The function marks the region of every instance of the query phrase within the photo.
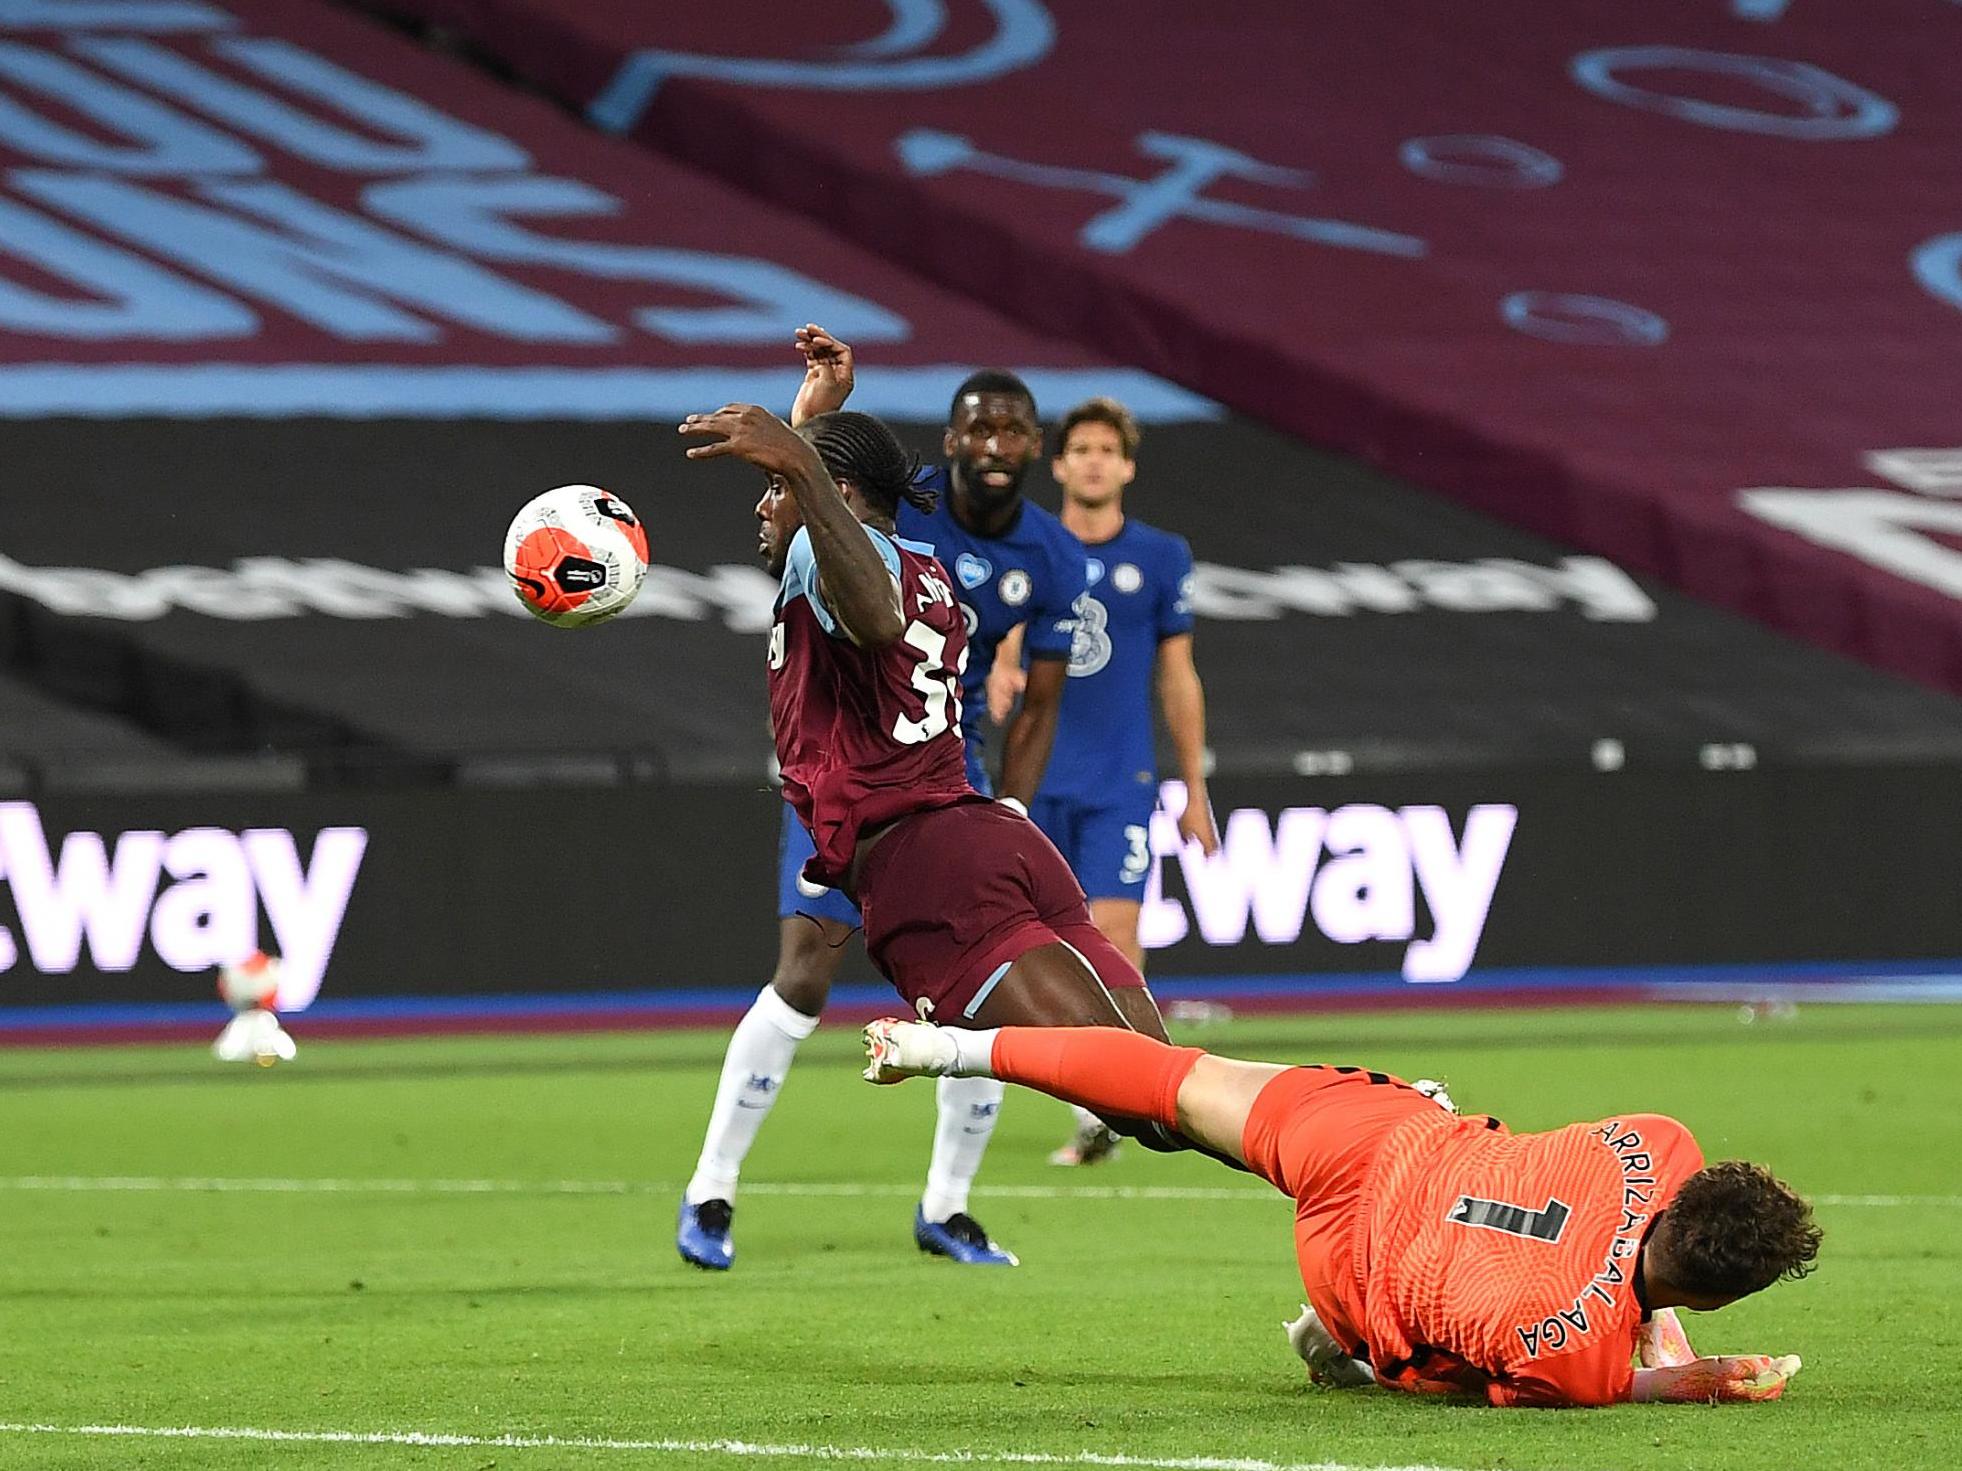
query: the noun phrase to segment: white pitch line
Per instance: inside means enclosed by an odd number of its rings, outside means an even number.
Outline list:
[[[669,1195],[683,1188],[676,1183],[592,1180],[561,1180],[91,1176],[36,1176],[0,1177],[0,1191],[51,1192],[512,1195],[606,1196],[611,1195]],[[1156,1201],[1274,1201],[1279,1193],[1266,1187],[1089,1186],[1003,1185],[974,1187],[977,1195],[1006,1199]],[[902,1198],[917,1195],[917,1186],[860,1182],[760,1182],[743,1184],[742,1193],[753,1196],[868,1198]],[[1917,1207],[1962,1208],[1962,1195],[1882,1194],[1820,1194],[1809,1197],[1815,1205],[1834,1207]]]
[[[1454,1471],[1433,1465],[1371,1466],[1335,1462],[1285,1463],[1256,1458],[1226,1457],[1168,1458],[1082,1451],[1070,1454],[979,1450],[936,1452],[903,1448],[745,1442],[731,1439],[701,1440],[458,1434],[423,1432],[292,1431],[244,1427],[158,1427],[123,1425],[61,1426],[21,1422],[0,1422],[0,1434],[150,1439],[208,1440],[283,1443],[502,1449],[562,1449],[669,1453],[686,1455],[929,1464],[1144,1468],[1148,1471]]]
[[[198,1193],[539,1195],[664,1195],[679,1192],[680,1183],[583,1180],[277,1178],[107,1176],[0,1176],[0,1190],[39,1192],[169,1192]],[[976,1193],[999,1198],[1200,1201],[1278,1200],[1278,1193],[1267,1187],[1077,1186],[1019,1186],[976,1187]],[[918,1186],[856,1182],[757,1182],[742,1185],[744,1195],[804,1197],[908,1197],[918,1194]]]

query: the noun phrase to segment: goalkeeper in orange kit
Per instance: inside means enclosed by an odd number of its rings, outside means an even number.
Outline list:
[[[1383,1073],[1344,1067],[1292,1067],[1231,1060],[1110,1028],[959,1030],[885,1019],[866,1028],[868,1080],[885,1083],[915,1075],[988,1076],[1028,1086],[1108,1116],[1150,1120],[1254,1171],[1296,1201],[1295,1241],[1309,1301],[1288,1335],[1318,1381],[1481,1395],[1495,1405],[1602,1405],[1630,1400],[1751,1401],[1777,1399],[1800,1366],[1796,1356],[1695,1357],[1672,1309],[1712,1310],[1811,1269],[1821,1236],[1804,1201],[1759,1166],[1732,1160],[1708,1167],[1687,1128],[1661,1115],[1635,1115],[1517,1136],[1491,1117],[1455,1115],[1444,1100]]]

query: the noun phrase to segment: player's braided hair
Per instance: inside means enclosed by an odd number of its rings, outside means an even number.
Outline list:
[[[872,508],[889,518],[895,515],[902,499],[924,512],[930,512],[938,501],[936,492],[918,483],[921,468],[918,456],[907,452],[885,422],[869,414],[844,409],[816,416],[802,427],[833,479],[852,482]]]
[[[1700,1170],[1683,1184],[1657,1228],[1657,1241],[1664,1249],[1670,1284],[1701,1296],[1734,1297],[1756,1292],[1780,1280],[1797,1280],[1812,1271],[1821,1238],[1820,1228],[1812,1221],[1810,1204],[1760,1166],[1741,1160],[1726,1160]]]

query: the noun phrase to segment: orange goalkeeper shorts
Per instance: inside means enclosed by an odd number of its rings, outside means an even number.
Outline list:
[[[1372,1165],[1386,1137],[1414,1115],[1438,1106],[1402,1081],[1377,1071],[1309,1065],[1278,1074],[1258,1095],[1243,1132],[1242,1151],[1248,1166],[1296,1201],[1295,1241],[1304,1287],[1325,1328],[1353,1355],[1363,1347],[1364,1306],[1357,1284],[1357,1232],[1362,1229],[1361,1194]]]

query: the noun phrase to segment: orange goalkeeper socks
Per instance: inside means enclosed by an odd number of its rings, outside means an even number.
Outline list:
[[[1003,1027],[994,1034],[990,1070],[996,1078],[1025,1085],[1106,1116],[1146,1119],[1176,1129],[1178,1089],[1203,1053],[1203,1048],[1176,1047],[1130,1030],[1102,1027],[1051,1028]]]

